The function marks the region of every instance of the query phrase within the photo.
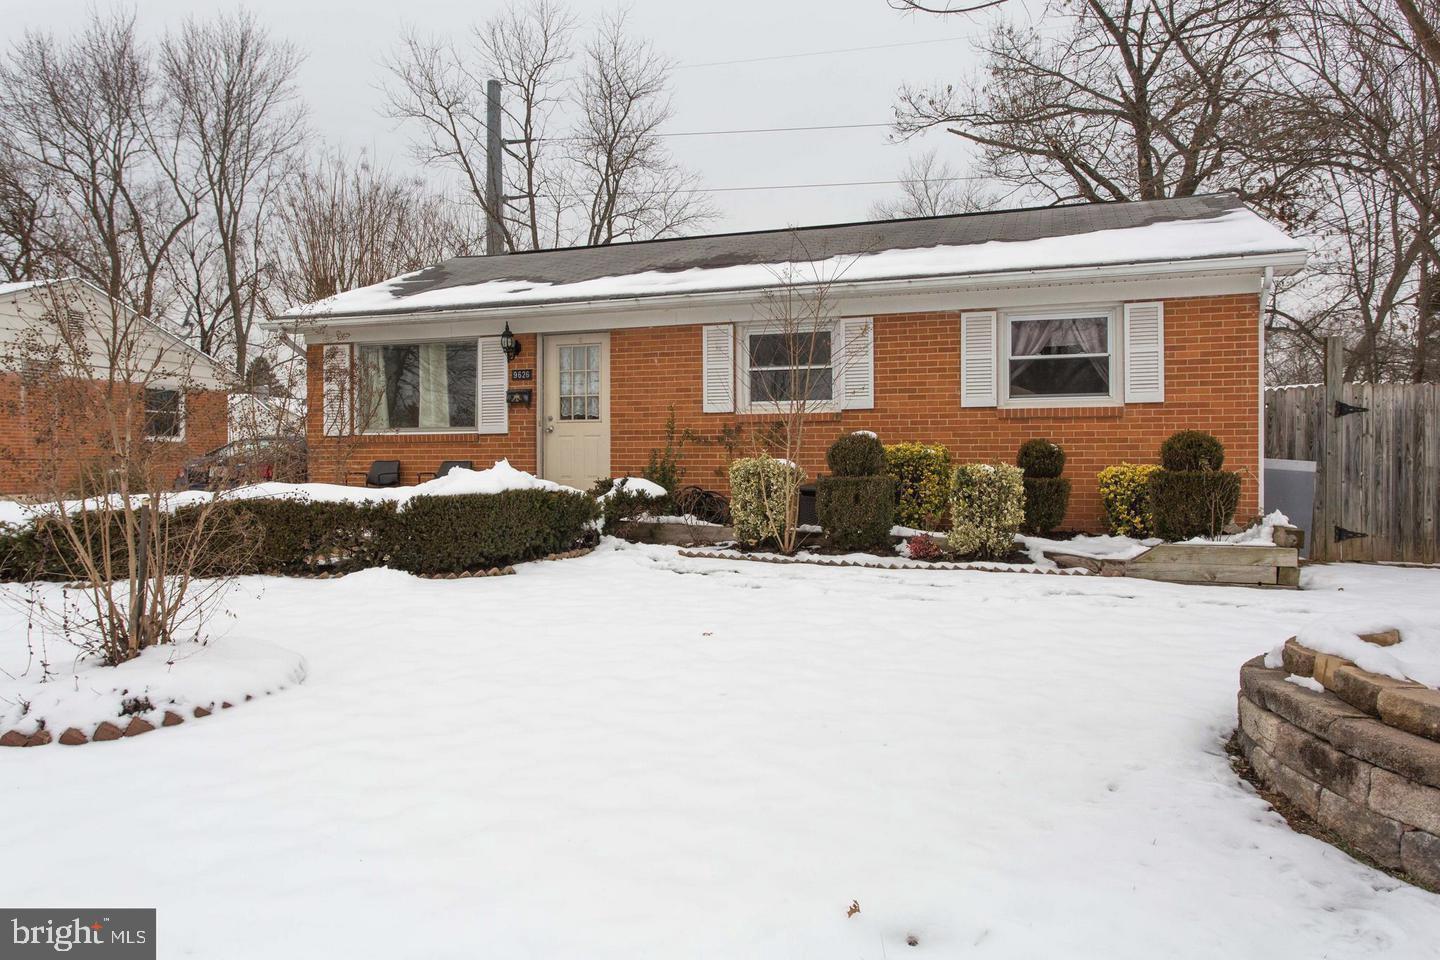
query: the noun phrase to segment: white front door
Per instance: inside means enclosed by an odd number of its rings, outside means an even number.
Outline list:
[[[577,335],[546,336],[544,365],[542,372],[544,395],[544,477],[586,491],[597,479],[610,476],[609,333],[592,333]]]

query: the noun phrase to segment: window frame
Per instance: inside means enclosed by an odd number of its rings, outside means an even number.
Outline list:
[[[1124,397],[1122,343],[1121,306],[1113,302],[1099,305],[1077,306],[1043,309],[1018,309],[998,312],[997,406],[1013,408],[1049,408],[1122,406]],[[1092,318],[1101,316],[1106,317],[1106,334],[1108,350],[1108,393],[1032,396],[1011,396],[1011,323],[1019,321]],[[1089,357],[1093,354],[1072,354],[1071,357]]]
[[[422,346],[429,344],[469,344],[475,352],[475,419],[473,425],[441,428],[427,427],[368,427],[353,430],[356,435],[464,435],[480,433],[481,370],[480,337],[436,337],[438,338],[394,340],[390,339],[355,342],[353,358],[354,407],[358,410],[361,392],[365,388],[360,379],[365,375],[360,352],[367,348],[376,348]]]
[[[751,372],[749,340],[751,335],[784,334],[773,322],[736,323],[736,341],[735,345],[738,413],[753,414],[775,414],[790,409],[795,400],[751,400]],[[806,411],[819,413],[838,412],[842,409],[840,373],[843,369],[841,351],[841,328],[840,317],[816,323],[815,333],[829,333],[831,349],[828,367],[831,372],[831,398],[827,400],[806,401]],[[799,368],[762,367],[758,369],[795,369]],[[809,365],[808,369],[818,369],[818,365]]]
[[[152,385],[142,387],[142,407],[145,437],[147,441],[159,443],[181,443],[186,439],[187,415],[186,392],[179,386]],[[174,393],[176,398],[175,414],[177,429],[174,435],[159,435],[151,432],[151,409],[148,396],[153,392]]]

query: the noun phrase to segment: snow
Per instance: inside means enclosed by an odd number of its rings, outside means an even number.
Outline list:
[[[58,281],[55,280],[31,280],[29,281],[20,281],[4,283],[0,283],[0,296],[4,296],[29,290],[37,287],[46,286]]]
[[[36,662],[26,671],[24,660],[6,643],[0,666],[0,730],[17,729],[29,734],[38,728],[40,718],[55,738],[71,725],[89,733],[102,720],[122,726],[129,720],[120,716],[123,702],[136,698],[147,698],[155,709],[138,713],[158,728],[167,708],[190,720],[194,705],[217,710],[222,702],[241,704],[249,694],[257,698],[303,682],[307,670],[302,656],[259,637],[235,633],[204,644],[189,642],[146,649],[139,657],[110,669],[91,659],[78,659],[76,650],[53,637],[42,652],[51,659],[49,676]]]
[[[1263,517],[1260,522],[1234,534],[1225,534],[1215,537],[1196,537],[1183,542],[1188,543],[1222,545],[1265,546],[1274,546],[1274,527],[1279,526],[1290,526],[1290,520],[1283,512],[1276,510]]]
[[[289,483],[270,481],[243,486],[213,494],[207,491],[185,491],[166,495],[163,506],[172,509],[204,502],[215,496],[225,500],[276,499],[294,499],[315,502],[377,503],[394,501],[402,510],[412,497],[478,494],[495,494],[509,490],[532,489],[580,492],[550,480],[541,479],[511,466],[506,459],[501,459],[489,468],[478,470],[456,467],[444,476],[414,485],[379,488],[322,483]],[[53,504],[26,505],[13,501],[0,501],[0,524],[21,525],[53,509]],[[65,509],[75,509],[80,501],[68,501]]]
[[[1018,536],[1017,540],[1036,563],[1054,564],[1043,556],[1046,550],[1097,559],[1128,560],[1136,557],[1163,541],[1152,538],[1146,539],[1109,535],[1078,535],[1070,539],[1060,540],[1034,536]]]
[[[1318,681],[1312,677],[1290,674],[1285,677],[1285,681],[1316,693],[1325,693],[1325,687]]]
[[[1432,609],[1422,622],[1381,609],[1342,617],[1318,616],[1306,621],[1294,634],[1297,642],[1317,652],[1334,655],[1352,661],[1363,670],[1401,680],[1412,680],[1433,688],[1440,688],[1440,624]],[[1390,629],[1399,629],[1401,639],[1399,643],[1386,647],[1364,641],[1359,635],[1383,632]],[[1267,664],[1278,664],[1282,642],[1267,654]]]
[[[1137,263],[1152,263],[1246,254],[1302,252],[1308,249],[1250,210],[1241,208],[1213,218],[1157,222],[1144,226],[1025,240],[887,250],[858,256],[847,255],[814,262],[750,264],[668,271],[652,271],[557,284],[518,277],[405,294],[404,280],[414,273],[343,293],[290,311],[292,317],[313,317],[476,306],[595,300],[767,288],[810,278],[831,278],[844,283]]]
[[[1234,727],[1239,664],[1289,635],[1308,616],[1361,617],[1380,610],[1432,623],[1440,571],[1353,565],[1305,568],[1305,593],[1175,585],[1109,578],[815,567],[681,558],[675,549],[607,542],[583,559],[520,565],[515,576],[442,581],[376,569],[333,580],[245,579],[231,599],[235,642],[258,636],[304,656],[306,682],[210,718],[115,743],[0,751],[0,808],[8,817],[0,901],[14,907],[122,901],[159,908],[165,957],[664,958],[1102,957],[1126,960],[1430,958],[1440,935],[1440,898],[1373,871],[1319,840],[1295,833],[1231,771],[1221,743]],[[0,604],[0,667],[14,663],[18,617]]]
[[[597,499],[605,500],[622,490],[651,499],[660,499],[666,497],[668,492],[661,485],[642,477],[616,477],[610,489]]]

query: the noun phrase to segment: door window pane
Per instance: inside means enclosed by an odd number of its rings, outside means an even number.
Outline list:
[[[599,345],[561,345],[557,348],[559,356],[559,391],[560,405],[559,416],[561,420],[600,420],[600,388],[601,378]]]

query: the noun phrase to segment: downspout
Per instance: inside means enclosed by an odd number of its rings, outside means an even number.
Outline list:
[[[1261,515],[1265,514],[1265,486],[1266,396],[1265,373],[1266,341],[1266,314],[1274,289],[1274,268],[1268,265],[1264,270],[1260,288],[1259,319],[1259,339],[1258,382],[1259,398],[1258,413],[1259,421],[1257,434],[1258,438],[1258,472],[1257,485]]]

